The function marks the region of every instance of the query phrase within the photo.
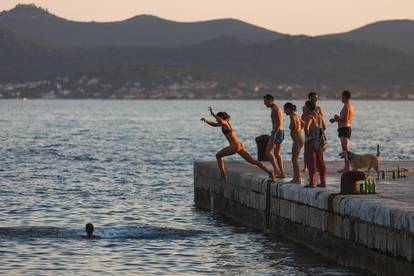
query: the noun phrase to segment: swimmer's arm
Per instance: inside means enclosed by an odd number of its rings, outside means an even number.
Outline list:
[[[216,122],[212,122],[208,120],[204,119],[206,118],[201,118],[201,122],[202,121],[213,127],[217,127],[221,126],[220,124]]]
[[[218,126],[220,126],[224,125],[223,121],[220,117],[216,116],[216,115],[213,111],[212,107],[209,107],[210,114],[217,120]]]

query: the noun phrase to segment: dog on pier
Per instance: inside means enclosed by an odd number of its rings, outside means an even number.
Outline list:
[[[377,179],[379,179],[380,175],[380,147],[381,146],[377,145],[377,151],[376,155],[374,154],[358,154],[348,151],[348,158],[351,164],[352,168],[353,171],[357,171],[361,169],[367,168],[367,177],[369,177],[370,171],[372,167],[376,171],[377,175]],[[344,159],[344,154],[340,152],[340,157]]]

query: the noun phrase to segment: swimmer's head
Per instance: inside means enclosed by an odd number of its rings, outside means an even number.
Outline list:
[[[92,235],[94,230],[94,227],[92,223],[87,223],[85,227],[85,230],[88,235]]]
[[[224,120],[229,120],[231,116],[226,112],[219,112],[215,115],[218,117]]]

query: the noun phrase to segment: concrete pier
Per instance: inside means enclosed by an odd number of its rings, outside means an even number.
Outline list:
[[[414,275],[414,175],[412,171],[404,172],[408,178],[392,179],[391,172],[377,186],[377,195],[339,195],[339,173],[328,174],[328,188],[304,188],[304,184],[300,185],[280,182],[272,183],[264,172],[244,162],[231,161],[225,163],[229,178],[225,181],[221,180],[216,162],[194,162],[194,184],[195,202],[198,207],[215,210],[237,222],[265,231],[273,235],[280,235],[304,244],[323,256],[334,260],[343,265],[361,268],[380,275]],[[402,161],[400,162],[382,162],[382,169],[389,170],[399,168],[414,168],[414,161]],[[335,172],[344,164],[341,162],[327,162],[328,172]],[[286,162],[288,174],[291,170],[290,162]],[[307,172],[301,176],[304,183],[307,178]]]

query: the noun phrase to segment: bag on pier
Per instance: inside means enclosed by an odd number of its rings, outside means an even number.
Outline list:
[[[324,152],[328,146],[327,140],[324,129],[322,128],[318,128],[318,136],[315,141],[314,144],[315,151],[316,150],[320,152]]]

